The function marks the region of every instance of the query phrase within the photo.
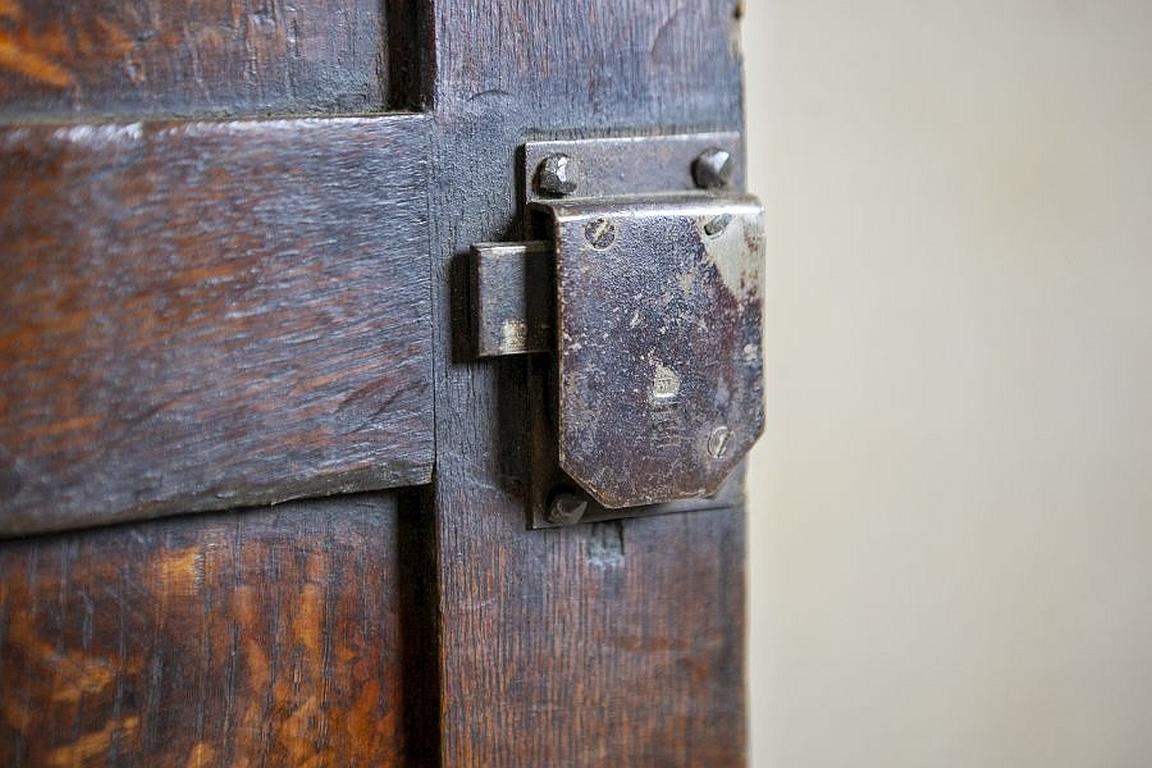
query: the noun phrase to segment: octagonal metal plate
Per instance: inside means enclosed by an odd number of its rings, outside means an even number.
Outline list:
[[[620,508],[708,496],[716,492],[758,437],[763,426],[761,273],[763,254],[762,209],[753,196],[696,194],[563,200],[535,204],[551,213],[555,251],[559,462],[564,471],[604,507]]]

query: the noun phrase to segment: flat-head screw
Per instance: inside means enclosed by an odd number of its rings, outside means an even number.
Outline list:
[[[703,189],[719,189],[727,187],[731,180],[735,166],[733,158],[730,152],[719,148],[711,148],[701,152],[694,161],[692,167],[693,178],[697,187]]]
[[[707,236],[714,237],[723,233],[732,220],[732,216],[728,214],[721,214],[708,221],[704,226],[704,231]]]
[[[572,525],[577,523],[582,519],[588,508],[588,502],[578,496],[567,494],[561,494],[552,501],[547,514],[547,518],[550,523],[557,525]]]
[[[715,428],[710,435],[707,444],[707,449],[710,455],[715,459],[723,458],[726,454],[731,435],[731,430],[726,426],[722,425]]]
[[[610,219],[598,218],[591,221],[585,226],[584,233],[586,241],[595,249],[602,250],[609,248],[616,239],[616,224]]]

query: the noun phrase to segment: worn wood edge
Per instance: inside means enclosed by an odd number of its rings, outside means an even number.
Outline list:
[[[420,486],[431,483],[435,450],[429,448],[427,455],[415,462],[402,462],[386,467],[370,467],[294,484],[272,483],[263,488],[255,486],[249,491],[241,492],[209,490],[195,496],[151,503],[118,512],[103,514],[96,518],[85,515],[32,520],[25,518],[0,518],[0,540],[5,540],[94,528],[101,528],[131,522],[206,512],[227,512],[237,508],[274,506],[278,504],[306,499]]]
[[[432,115],[416,107],[406,107],[400,110],[379,112],[363,111],[346,112],[338,115],[305,113],[301,114],[207,114],[184,117],[167,115],[161,116],[145,114],[77,115],[34,115],[13,117],[0,111],[0,136],[13,136],[25,131],[29,133],[82,128],[96,130],[135,127],[153,133],[168,130],[187,131],[189,136],[195,136],[198,130],[220,132],[234,126],[237,132],[256,127],[272,130],[288,130],[301,127],[316,127],[364,124],[369,125],[401,124],[410,122],[426,132],[431,129]]]

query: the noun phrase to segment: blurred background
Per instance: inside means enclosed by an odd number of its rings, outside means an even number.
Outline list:
[[[1039,768],[1152,766],[1152,4],[1146,0],[747,0],[743,25],[751,185],[767,205],[769,236],[766,306],[767,430],[752,463],[749,491],[750,706],[752,763],[756,768],[875,767]]]

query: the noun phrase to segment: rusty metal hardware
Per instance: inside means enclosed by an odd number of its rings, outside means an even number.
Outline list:
[[[737,134],[707,134],[691,136],[531,143],[525,147],[526,199],[530,241],[474,245],[474,287],[478,353],[483,356],[552,352],[547,422],[556,448],[552,459],[571,483],[545,498],[539,489],[531,495],[533,524],[540,527],[708,505],[755,441],[763,426],[761,338],[762,210],[756,198],[724,189],[739,173],[731,155],[740,147]]]

